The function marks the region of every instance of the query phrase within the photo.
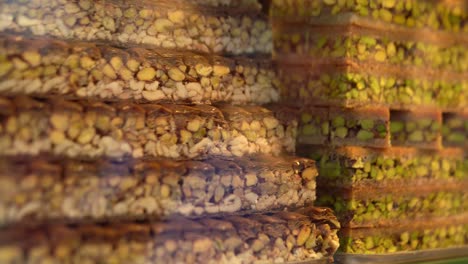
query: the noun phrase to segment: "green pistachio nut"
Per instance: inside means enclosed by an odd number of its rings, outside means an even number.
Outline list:
[[[332,126],[336,128],[337,127],[343,127],[345,124],[345,120],[342,116],[338,116],[334,118],[333,118],[332,122]]]
[[[321,129],[322,135],[328,135],[329,133],[329,124],[328,122],[324,122],[323,124],[322,122]]]
[[[428,118],[422,118],[417,121],[418,123],[420,128],[427,128],[431,125],[432,121],[432,119]]]
[[[395,0],[382,0],[381,3],[384,8],[393,8],[395,5],[397,1]]]
[[[312,115],[308,113],[302,113],[301,117],[302,123],[306,124],[310,122],[312,119]]]
[[[386,22],[391,22],[393,18],[393,16],[391,12],[389,10],[385,9],[380,9],[379,12],[379,17]]]
[[[372,249],[373,247],[374,249],[374,242],[372,237],[366,237],[365,240],[365,248],[368,250]]]
[[[393,133],[397,133],[401,132],[404,128],[404,123],[400,121],[391,121],[390,124],[390,132]]]
[[[387,56],[384,50],[380,50],[376,52],[374,56],[374,59],[379,62],[385,62],[385,61],[387,57]]]
[[[416,142],[420,142],[424,141],[424,139],[423,132],[418,130],[419,131],[415,131],[409,134],[408,139],[409,141]]]
[[[406,124],[405,128],[406,132],[411,132],[417,129],[417,125],[416,122],[412,121],[407,121]]]
[[[461,143],[465,142],[466,139],[464,134],[462,133],[455,133],[448,135],[449,136],[445,139],[449,142],[456,143]]]
[[[366,130],[371,130],[373,128],[374,124],[374,120],[370,119],[362,119],[364,120],[360,120],[359,123],[360,123],[362,128]]]
[[[314,125],[310,124],[306,125],[304,125],[302,129],[302,134],[306,136],[318,135],[317,134],[317,129]]]
[[[366,141],[370,140],[374,138],[374,134],[372,132],[362,129],[357,133],[357,138],[362,141]]]
[[[335,132],[335,136],[343,139],[346,137],[348,133],[348,129],[345,127],[339,127],[337,128],[336,128]]]
[[[367,36],[362,36],[360,40],[360,44],[361,43],[369,47],[375,46],[377,42],[375,38]]]

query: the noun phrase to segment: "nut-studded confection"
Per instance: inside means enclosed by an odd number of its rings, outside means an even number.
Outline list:
[[[219,9],[199,6],[190,1],[179,1],[175,3],[171,0],[147,1],[124,1],[120,0],[106,1],[75,0],[63,2],[56,1],[45,3],[34,1],[20,2],[16,1],[2,0],[0,31],[41,36],[48,36],[64,39],[73,39],[95,41],[103,40],[110,41],[116,44],[146,44],[158,47],[216,53],[243,54],[268,54],[271,50],[272,45],[270,28],[267,18],[257,9],[246,9],[230,12],[230,9]]]
[[[309,144],[318,144],[329,143],[336,146],[350,145],[355,146],[384,147],[390,147],[388,123],[390,118],[388,109],[384,107],[364,107],[354,108],[324,107],[312,107],[306,106],[300,109],[301,115],[298,127],[298,142]]]
[[[401,111],[391,111],[390,116],[390,132],[392,145],[397,146],[411,146],[421,148],[437,149],[441,148],[441,130],[442,116],[440,111],[417,111],[413,112]]]
[[[344,60],[373,63],[377,65],[382,64],[397,66],[403,65],[433,70],[458,72],[462,73],[468,69],[468,52],[465,48],[466,43],[460,43],[449,38],[433,35],[428,38],[418,35],[421,39],[415,40],[408,36],[394,34],[390,38],[388,32],[361,28],[350,25],[322,29],[314,27],[299,27],[291,28],[287,25],[276,28],[274,37],[275,45],[274,57],[279,60],[301,61],[314,60]]]
[[[208,55],[202,55],[190,52],[177,52],[165,49],[159,49],[130,46],[123,48],[112,47],[107,43],[72,42],[60,41],[49,38],[28,38],[5,35],[0,39],[0,50],[2,54],[0,61],[0,93],[5,94],[28,94],[41,97],[56,94],[70,98],[86,98],[117,101],[118,100],[128,100],[153,102],[160,101],[173,101],[198,103],[227,102],[238,104],[254,103],[259,104],[270,103],[278,100],[277,82],[271,62],[265,58],[251,59],[243,57],[230,58]]]
[[[458,110],[466,108],[468,96],[468,79],[462,75],[444,71],[431,71],[435,74],[430,74],[430,70],[416,68],[408,66],[378,66],[361,62],[344,62],[330,59],[306,64],[294,64],[286,63],[279,65],[278,73],[280,81],[280,96],[283,101],[294,104],[300,103],[312,105],[325,104],[343,106],[383,105],[395,109],[417,109],[424,108],[450,110]]]
[[[280,25],[275,28],[274,43],[274,57],[278,60],[300,61],[333,59],[372,63],[378,66],[384,64],[395,66],[405,65],[433,70],[458,72],[462,73],[468,70],[468,52],[465,48],[466,44],[444,36],[440,36],[436,34],[424,35],[419,39],[414,39],[414,35],[390,34],[384,30],[374,30],[357,26],[351,24],[334,27],[323,27],[299,26],[292,28],[288,25]]]
[[[463,147],[468,150],[468,111],[465,112],[452,112],[444,113],[442,117],[443,122],[442,125],[442,140],[444,146],[453,147]]]
[[[456,216],[435,218],[419,221],[408,221],[392,227],[384,228],[368,228],[346,229],[340,230],[340,251],[348,253],[365,254],[373,254],[394,253],[400,251],[410,251],[453,247],[466,245],[468,241],[468,219],[466,213]]]
[[[0,136],[1,155],[9,155],[49,153],[71,157],[85,157],[89,158],[104,157],[162,157],[179,159],[204,157],[208,155],[239,156],[262,153],[276,156],[286,151],[293,152],[295,148],[295,138],[297,123],[288,113],[287,109],[277,107],[274,112],[260,106],[250,106],[240,107],[225,105],[217,107],[206,105],[142,104],[120,103],[110,104],[85,101],[65,101],[54,97],[46,101],[35,100],[27,97],[15,97],[11,99],[4,98],[0,101],[4,106],[1,113],[2,117]]]
[[[143,223],[120,223],[103,225],[85,224],[76,226],[56,225],[0,231],[0,262],[7,264],[22,262],[28,263],[44,260],[61,262],[68,259],[77,259],[91,263],[109,262],[156,263],[164,262],[173,263],[254,263],[262,262],[279,263],[329,258],[333,255],[339,246],[337,233],[339,224],[329,209],[319,208],[310,208],[297,213],[286,212],[265,215],[233,216],[222,218],[203,218],[195,220],[174,219],[173,221],[147,224]]]
[[[322,179],[329,184],[345,185],[349,186],[362,181],[380,182],[384,181],[422,179],[451,179],[458,180],[467,178],[468,160],[461,149],[447,149],[436,151],[424,151],[411,148],[406,148],[394,147],[386,149],[375,149],[355,147],[343,147],[332,149],[328,149],[323,147],[302,145],[298,147],[298,154],[303,156],[310,157],[316,160],[320,175],[319,180]]]
[[[342,225],[350,228],[373,227],[389,227],[397,225],[402,221],[415,220],[423,220],[438,217],[447,217],[468,211],[468,195],[465,190],[468,188],[468,181],[444,180],[433,180],[417,179],[415,180],[404,180],[390,182],[374,183],[367,181],[355,184],[351,187],[340,188],[332,185],[328,186],[323,182],[319,183],[316,204],[333,208]]]
[[[441,31],[457,33],[468,32],[468,6],[465,1],[427,1],[423,0],[409,1],[385,0],[368,1],[366,0],[343,1],[331,0],[273,0],[271,6],[271,14],[274,19],[295,22],[316,23],[317,21],[331,23],[350,23],[350,20],[360,20],[375,27],[382,29],[414,29],[433,31]]]
[[[61,220],[76,222],[87,220],[97,221],[123,219],[168,219],[177,215],[188,216],[236,214],[248,212],[262,212],[286,208],[293,208],[311,204],[315,199],[315,180],[317,173],[314,161],[303,158],[275,158],[263,156],[252,158],[214,158],[200,161],[140,160],[113,161],[109,160],[90,161],[46,159],[33,159],[3,158],[0,162],[0,225],[7,225],[19,221],[33,220],[39,222]]]

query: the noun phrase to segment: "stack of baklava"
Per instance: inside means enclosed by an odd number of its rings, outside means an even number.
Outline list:
[[[341,238],[341,252],[372,254],[462,246],[468,244],[468,166],[467,151],[468,121],[467,117],[468,77],[468,5],[467,1],[381,0],[273,0],[271,12],[273,24],[274,57],[278,63],[278,70],[282,84],[280,97],[292,105],[296,105],[299,113],[298,152],[317,160],[319,169],[318,188],[318,202],[334,208],[342,225]]]
[[[338,247],[338,222],[329,209],[309,207],[315,199],[315,179],[317,175],[314,161],[290,156],[294,151],[297,125],[293,111],[279,105],[259,106],[276,102],[279,98],[277,80],[269,58],[272,46],[270,25],[257,0],[167,0],[109,1],[74,0],[30,1],[0,0],[0,263],[267,263],[329,258]]]

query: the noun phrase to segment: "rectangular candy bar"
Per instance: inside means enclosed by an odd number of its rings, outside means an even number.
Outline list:
[[[309,144],[320,144],[329,143],[335,146],[343,146],[350,145],[355,146],[386,147],[390,146],[388,123],[390,118],[388,108],[384,107],[373,107],[369,106],[365,107],[350,108],[328,107],[310,107],[306,106],[301,109],[301,118],[298,129],[298,142]]]
[[[330,143],[330,125],[329,108],[316,106],[317,107],[310,106],[301,108],[300,112],[300,117],[298,121],[298,132],[297,141],[302,144],[323,144]]]
[[[0,155],[12,155],[50,153],[72,157],[140,157],[162,157],[179,159],[186,158],[197,158],[209,155],[238,156],[263,153],[277,155],[285,151],[294,152],[297,121],[287,115],[277,118],[273,112],[265,108],[254,106],[245,107],[223,106],[217,107],[205,105],[144,104],[139,105],[128,103],[109,104],[84,101],[66,101],[55,98],[45,101],[36,100],[26,97],[0,98],[1,111],[0,142]]]
[[[136,44],[146,44],[157,47],[215,53],[240,54],[249,54],[258,53],[267,54],[271,52],[271,31],[267,18],[260,12],[259,8],[252,8],[244,7],[239,9],[204,7],[190,1],[179,1],[175,2],[171,0],[149,1],[142,0],[129,2],[121,0],[104,1],[76,0],[46,3],[27,1],[23,2],[4,0],[0,13],[0,31],[41,36],[49,36],[62,39],[67,39],[97,41],[110,41],[119,45],[131,43]],[[28,10],[39,10],[33,13]],[[208,1],[201,0],[197,3]]]
[[[102,225],[88,224],[69,226],[61,224],[37,227],[26,227],[0,231],[0,261],[5,264],[38,262],[44,259],[54,262],[66,262],[74,260],[90,263],[236,263],[257,263],[261,262],[280,263],[311,260],[330,260],[339,246],[337,233],[339,225],[329,209],[319,208],[312,208],[302,214],[286,212],[265,215],[233,216],[222,218],[203,218],[195,220],[177,219],[168,222],[150,223],[119,223]]]
[[[310,145],[300,145],[297,150],[298,155],[311,158],[317,161],[317,165],[319,170],[319,180],[327,181],[327,184],[336,184],[336,186],[352,186],[359,182],[364,182],[405,181],[413,179],[451,179],[458,180],[467,178],[468,164],[468,160],[462,149],[446,149],[438,151],[425,151],[412,148],[393,147],[386,149],[375,149],[356,147],[343,147],[332,149],[328,149],[323,147]]]
[[[292,61],[296,62],[317,60],[338,59],[373,63],[377,66],[383,64],[395,66],[409,66],[441,71],[451,71],[461,73],[468,71],[468,52],[465,48],[466,44],[458,43],[442,37],[426,38],[415,39],[414,35],[406,36],[399,34],[392,34],[386,31],[361,28],[352,24],[344,26],[324,26],[318,27],[310,26],[284,25],[280,24],[273,27],[274,55],[275,59],[281,61]]]
[[[379,262],[393,263],[397,262],[414,263],[433,263],[443,262],[445,260],[457,263],[463,263],[468,262],[468,257],[465,256],[468,249],[468,245],[463,245],[461,246],[456,246],[445,248],[428,249],[424,250],[410,251],[403,251],[385,254],[365,254],[339,253],[335,254],[334,259],[336,263],[349,263],[372,264]]]
[[[321,62],[316,62],[305,64],[299,64],[283,63],[278,66],[278,74],[280,81],[280,98],[284,101],[292,104],[321,105],[325,104],[350,107],[365,105],[382,105],[391,107],[395,109],[406,109],[437,108],[449,110],[464,109],[468,98],[468,80],[459,74],[449,74],[445,72],[434,72],[430,75],[427,70],[423,71],[413,67],[379,67],[375,65],[363,62],[344,62],[340,60],[328,59]]]
[[[292,0],[288,1],[280,0],[273,0],[271,6],[271,15],[274,19],[292,22],[316,24],[350,23],[350,20],[364,20],[368,26],[381,28],[414,29],[431,31],[444,31],[454,33],[468,32],[468,8],[465,1],[427,1],[423,0],[409,1],[380,0],[374,1],[347,1],[325,0]]]
[[[464,147],[466,150],[468,147],[468,112],[451,113],[450,112],[446,113],[443,113],[442,134],[442,139],[444,147]]]
[[[390,184],[374,184],[364,183],[356,184],[348,188],[337,188],[332,186],[328,186],[325,182],[319,182],[316,205],[332,207],[343,226],[354,228],[391,226],[403,221],[422,219],[427,219],[433,217],[446,217],[468,211],[468,194],[465,192],[468,187],[468,181],[434,180],[408,180]]]
[[[85,220],[97,221],[123,219],[166,219],[178,215],[190,217],[231,213],[260,212],[311,205],[315,198],[315,179],[318,174],[313,161],[302,158],[274,158],[262,156],[254,158],[230,159],[216,158],[199,161],[170,161],[130,160],[119,162],[109,160],[89,161],[46,159],[34,159],[3,158],[0,162],[0,225],[29,220],[40,221],[63,220],[75,222]]]
[[[390,127],[391,141],[393,146],[406,146],[422,148],[435,149],[441,148],[441,134],[442,116],[440,111],[390,111]]]
[[[55,40],[50,38],[28,38],[5,35],[0,38],[0,52],[3,56],[0,60],[0,92],[5,95],[28,94],[42,97],[57,94],[71,98],[84,98],[110,100],[130,100],[152,102],[159,101],[204,103],[225,101],[236,104],[257,104],[270,103],[278,100],[277,79],[269,59],[229,58],[202,55],[190,52],[179,52],[162,49],[155,49],[130,46],[125,48],[118,48],[110,46],[106,43],[71,42]]]
[[[417,222],[413,221],[409,221],[404,224],[386,228],[370,228],[342,229],[340,232],[340,251],[347,253],[362,254],[385,254],[399,252],[444,248],[463,246],[468,243],[468,219],[466,213],[451,217],[445,217],[429,219]]]
[[[330,131],[331,143],[338,146],[347,145],[381,147],[390,147],[388,126],[389,120],[389,112],[387,107],[359,107],[357,108],[330,108],[329,117],[331,121],[330,126]]]

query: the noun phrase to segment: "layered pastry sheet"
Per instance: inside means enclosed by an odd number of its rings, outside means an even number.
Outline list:
[[[26,1],[22,2],[6,0],[2,0],[2,9],[0,19],[0,31],[21,34],[28,34],[66,39],[88,40],[93,41],[104,40],[119,44],[146,44],[158,47],[216,53],[244,54],[248,53],[267,54],[271,51],[272,44],[270,27],[266,17],[260,13],[260,9],[246,7],[238,9],[203,7],[192,1],[134,1],[130,2],[119,0],[107,1],[73,0],[62,2],[55,1],[48,3]],[[202,0],[197,2],[211,2]]]
[[[468,219],[466,213],[455,216],[435,218],[419,221],[409,221],[393,227],[385,228],[340,229],[340,250],[347,253],[366,254],[375,254],[394,253],[400,251],[410,251],[456,247],[462,246],[468,244]]]
[[[209,155],[238,156],[261,153],[275,156],[285,151],[293,152],[295,148],[295,138],[297,123],[285,109],[276,106],[275,113],[265,108],[254,106],[239,107],[227,105],[217,107],[205,105],[145,104],[119,103],[111,104],[83,101],[67,101],[56,98],[48,100],[38,100],[27,97],[1,98],[1,111],[0,154],[7,155],[50,153],[71,157],[86,157],[90,158],[103,157],[139,157],[196,158]]]
[[[458,33],[464,32],[468,32],[468,6],[465,1],[448,1],[432,0],[428,1],[420,0],[407,0],[403,1],[387,0],[368,1],[366,0],[346,1],[326,0],[294,0],[290,1],[278,0],[273,0],[271,6],[271,16],[277,20],[282,20],[290,22],[315,23],[318,21],[321,23],[349,23],[350,18],[366,20],[375,27],[386,25],[390,28],[406,28],[433,31],[442,31]]]
[[[0,42],[0,90],[1,94],[28,94],[38,96],[45,96],[56,94],[70,98],[85,98],[107,100],[164,101],[180,101],[200,103],[218,102],[222,101],[237,104],[253,103],[260,104],[278,101],[278,82],[271,62],[266,58],[251,59],[243,57],[230,58],[186,52],[179,52],[163,49],[156,49],[133,46],[118,48],[103,42],[98,43],[61,41],[48,38],[28,38],[9,35],[2,35]]]
[[[119,162],[110,160],[86,161],[51,158],[34,159],[4,158],[0,162],[0,223],[5,225],[20,221],[36,221],[40,222],[62,220],[74,222],[84,221],[153,219],[167,219],[178,215],[192,217],[203,215],[212,215],[237,214],[249,212],[262,212],[310,205],[315,199],[315,189],[317,172],[314,161],[303,158],[273,158],[265,156],[258,156],[254,158],[214,158],[200,161],[140,160],[128,160]]]
[[[21,228],[1,231],[0,261],[6,264],[43,261],[62,262],[71,259],[89,263],[128,263],[158,263],[162,262],[177,263],[257,263],[261,262],[282,263],[289,261],[300,261],[330,258],[339,246],[337,233],[339,224],[329,209],[319,208],[309,208],[298,213],[285,212],[265,215],[231,216],[223,218],[203,218],[196,220],[175,219],[169,222],[149,223],[121,223],[101,225],[87,224],[75,226],[59,225],[34,228]]]

